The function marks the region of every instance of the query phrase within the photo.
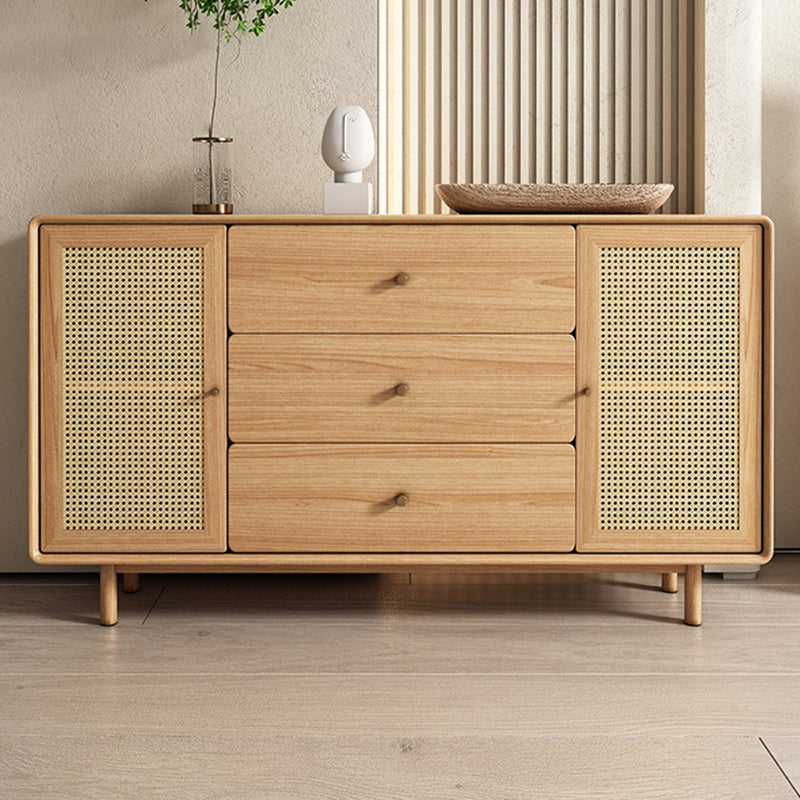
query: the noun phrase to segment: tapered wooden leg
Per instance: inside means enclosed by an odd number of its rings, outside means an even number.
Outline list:
[[[100,570],[100,624],[106,626],[112,626],[117,624],[118,618],[118,604],[117,571],[115,565],[101,565]]]
[[[684,620],[687,625],[698,626],[702,623],[702,565],[687,565],[685,576],[685,615]]]
[[[670,593],[676,593],[678,590],[678,572],[666,572],[662,574],[662,584],[661,582],[662,591]]]
[[[140,578],[139,573],[127,572],[123,574],[123,590],[127,593],[134,593],[139,591],[140,587]]]

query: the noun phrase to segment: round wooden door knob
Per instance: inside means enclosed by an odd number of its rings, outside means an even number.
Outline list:
[[[395,496],[394,501],[397,506],[406,506],[409,502],[410,499],[408,495],[404,493],[400,493]]]
[[[400,383],[396,385],[394,390],[396,395],[401,396],[405,396],[410,390],[410,386],[406,383]]]
[[[406,285],[410,282],[410,276],[404,272],[400,272],[395,276],[394,280],[396,284],[401,286]]]

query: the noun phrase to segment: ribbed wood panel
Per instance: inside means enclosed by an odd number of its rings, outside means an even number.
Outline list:
[[[445,210],[435,194],[435,183],[602,182],[671,182],[677,188],[663,210],[682,213],[697,212],[696,188],[703,171],[695,172],[696,148],[703,137],[695,137],[696,31],[702,32],[702,3],[691,0],[382,0],[381,105],[382,160],[381,211],[392,213],[430,213]]]

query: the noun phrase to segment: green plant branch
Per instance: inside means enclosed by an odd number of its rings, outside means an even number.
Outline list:
[[[179,0],[179,7],[187,13],[187,27],[194,31],[201,24],[202,16],[214,18],[214,27],[221,29],[227,42],[235,32],[251,33],[257,36],[263,32],[266,20],[279,13],[281,8],[290,8],[295,0]]]
[[[222,30],[217,23],[216,50],[214,76],[214,83],[212,104],[209,127],[209,138],[214,137],[214,125],[218,92],[219,66]],[[208,203],[212,206],[216,194],[215,187],[215,178],[213,160],[213,141],[208,141],[209,195]],[[219,23],[219,16],[216,22]]]
[[[216,26],[217,30],[216,41],[216,48],[214,74],[213,95],[209,127],[209,137],[214,137],[214,125],[217,101],[218,94],[219,72],[222,30],[219,24],[219,17],[218,15]]]
[[[264,31],[265,21],[269,18],[278,14],[281,8],[290,8],[295,0],[179,0],[179,7],[187,14],[187,26],[193,33],[200,25],[204,16],[213,19],[213,27],[217,30],[212,103],[208,132],[210,138],[214,137],[214,127],[218,95],[220,58],[222,37],[228,42],[238,34],[252,33],[256,37]],[[214,189],[214,182],[212,148],[214,143],[209,142],[209,203],[213,203]]]

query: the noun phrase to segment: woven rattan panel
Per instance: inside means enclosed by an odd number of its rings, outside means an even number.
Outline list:
[[[203,248],[196,247],[71,247],[64,250],[64,504],[64,527],[68,530],[201,530],[204,524],[203,436]]]
[[[739,249],[732,247],[609,247],[600,249],[599,476],[599,522],[601,530],[734,530],[739,525]]]

